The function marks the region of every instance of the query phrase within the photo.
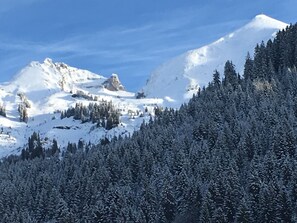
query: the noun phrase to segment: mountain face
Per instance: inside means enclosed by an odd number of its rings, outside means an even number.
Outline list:
[[[155,111],[155,107],[178,107],[182,103],[188,100],[201,87],[208,84],[212,79],[212,72],[216,69],[222,73],[224,65],[227,60],[232,60],[238,71],[242,72],[244,60],[248,51],[252,52],[256,44],[273,37],[278,30],[284,28],[288,25],[264,15],[258,15],[252,21],[243,27],[211,44],[185,53],[162,65],[153,72],[147,84],[143,89],[146,98],[136,97],[134,93],[126,91],[116,74],[112,74],[110,79],[88,71],[75,68],[63,63],[55,63],[50,59],[45,59],[42,63],[32,62],[17,74],[11,82],[0,84],[0,157],[15,153],[19,154],[22,148],[28,146],[28,138],[35,132],[39,133],[44,148],[51,147],[53,139],[57,140],[59,148],[65,148],[69,143],[77,143],[79,139],[86,143],[97,144],[102,139],[122,135],[129,135],[134,131],[138,129],[143,121],[148,121]],[[93,111],[103,111],[96,105],[102,105],[112,107],[113,112],[116,111],[116,121],[110,122],[106,116],[96,117]],[[111,115],[109,110],[105,115]],[[109,127],[105,127],[109,121]]]
[[[205,86],[211,81],[214,70],[218,70],[221,74],[223,73],[224,65],[227,60],[231,60],[236,67],[236,68],[241,74],[243,70],[245,58],[248,52],[253,52],[255,45],[274,37],[277,31],[285,28],[287,24],[264,15],[258,15],[250,22],[241,28],[232,33],[231,33],[208,45],[197,49],[191,50],[164,63],[153,71],[146,85],[143,89],[145,94],[149,97],[160,97],[166,100],[168,106],[178,106],[186,100],[192,97],[193,93],[196,93],[199,88]]]
[[[226,63],[223,82],[215,78],[212,84],[202,90],[179,109],[166,109],[162,112],[158,112],[156,119],[141,127],[140,131],[128,138],[124,138],[90,148],[79,143],[75,146],[70,144],[64,153],[59,153],[56,144],[46,151],[41,148],[39,137],[35,134],[30,138],[28,149],[22,151],[21,156],[12,156],[0,161],[0,222],[67,222],[164,222],[168,223],[227,222],[271,223],[280,222],[297,222],[297,145],[297,23],[278,33],[275,40],[256,48],[253,61],[247,57],[244,77],[239,80],[238,75],[231,62]],[[85,120],[88,116],[85,108],[80,105],[61,114],[64,118],[59,122],[61,126],[68,115]],[[74,84],[81,89],[72,94],[72,98],[81,100],[97,101],[76,83]],[[29,111],[34,106],[24,92],[16,94],[22,103]],[[84,125],[69,119],[68,130],[61,130],[60,134],[71,131]],[[98,80],[88,83],[88,87],[97,86]],[[89,107],[94,111],[101,108],[94,105]],[[96,111],[91,118],[98,119]],[[133,99],[121,98],[132,103]],[[93,89],[94,94],[102,92]],[[28,125],[32,125],[32,120],[28,120]]]
[[[154,107],[158,106],[163,101],[156,99],[136,99],[134,93],[125,91],[117,75],[113,74],[110,79],[87,71],[75,68],[63,63],[55,63],[50,59],[45,59],[43,63],[36,62],[32,62],[18,73],[11,82],[0,84],[0,111],[5,108],[5,117],[0,113],[0,157],[13,153],[19,153],[22,148],[28,144],[28,138],[35,132],[39,133],[44,147],[50,147],[54,138],[57,140],[60,148],[66,147],[68,143],[76,143],[80,140],[89,143],[98,144],[102,138],[111,138],[115,136],[131,134],[134,130],[139,128],[142,122],[149,119],[149,113],[154,113]],[[112,103],[114,112],[115,111],[120,115],[120,123],[112,129],[102,127],[91,121],[87,122],[80,116],[76,118],[65,116],[65,118],[61,119],[63,112],[70,108],[80,107],[84,110],[83,106],[87,107],[91,104],[102,105]]]

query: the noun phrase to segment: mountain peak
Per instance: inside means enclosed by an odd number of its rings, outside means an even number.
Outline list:
[[[287,27],[288,24],[277,20],[263,14],[259,14],[252,19],[249,23],[231,33],[208,45],[195,49],[189,51],[166,62],[153,71],[146,85],[143,89],[146,96],[149,97],[161,97],[170,102],[174,101],[178,103],[190,98],[200,88],[207,85],[212,79],[213,70],[218,70],[222,75],[224,70],[224,65],[227,60],[231,60],[241,74],[242,73],[245,59],[247,52],[253,52],[255,45],[274,37],[276,32]]]
[[[125,91],[124,87],[120,82],[118,75],[114,74],[107,78],[91,72],[70,66],[60,62],[56,62],[47,58],[43,61],[34,61],[25,67],[9,82],[0,85],[0,105],[2,112],[0,116],[0,122],[2,129],[0,136],[0,158],[6,154],[17,153],[21,148],[25,148],[28,139],[34,131],[39,133],[45,148],[50,148],[52,140],[55,139],[60,143],[59,147],[62,149],[67,147],[68,142],[75,143],[78,139],[82,139],[93,144],[98,144],[102,138],[111,138],[115,136],[131,134],[135,130],[139,128],[144,119],[149,120],[149,115],[138,116],[138,114],[144,113],[144,108],[149,112],[153,113],[155,105],[163,103],[158,99],[149,99],[149,105],[144,106],[143,102],[136,99],[134,93]],[[78,103],[80,108],[87,108],[88,116],[93,117],[94,112],[99,112],[96,116],[100,123],[112,112],[121,114],[121,125],[114,124],[111,129],[106,129],[92,121],[84,121],[70,118],[60,119],[62,112],[66,109],[75,108]],[[25,123],[19,123],[21,109],[29,116]],[[108,109],[108,114],[102,114],[101,109]],[[5,117],[3,117],[3,107],[5,110]],[[113,104],[111,108],[109,102]],[[90,110],[91,105],[93,113]],[[108,105],[104,106],[107,101]]]
[[[53,64],[53,60],[50,58],[45,58],[43,63],[46,64]]]
[[[254,19],[274,19],[264,14],[259,14],[255,16]]]
[[[285,23],[273,18],[268,16],[264,14],[258,14],[252,19],[250,23],[249,23],[243,28],[255,28],[259,29],[268,28],[273,28],[282,29],[288,25],[288,24]]]
[[[24,93],[40,91],[47,91],[52,90],[57,91],[62,90],[66,91],[70,91],[74,85],[78,85],[90,82],[93,80],[106,79],[101,76],[88,71],[79,69],[60,62],[55,62],[49,58],[45,58],[43,62],[36,61],[32,61],[29,65],[22,69],[19,73],[15,75],[13,79],[9,85],[12,90],[15,89]],[[61,84],[63,81],[63,87]]]

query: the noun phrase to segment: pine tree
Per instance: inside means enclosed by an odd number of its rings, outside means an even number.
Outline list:
[[[249,202],[244,198],[242,198],[239,205],[237,209],[236,218],[236,222],[241,223],[245,223],[254,222],[253,218],[252,217],[252,212],[248,204]]]
[[[213,84],[217,89],[221,84],[220,75],[218,71],[216,69],[213,74]]]
[[[63,198],[60,198],[57,205],[56,210],[56,214],[55,219],[59,222],[71,222],[72,218],[72,214],[69,209],[67,204],[64,200]]]
[[[247,54],[245,63],[244,68],[244,72],[243,76],[245,80],[254,80],[253,73],[253,61],[250,56],[249,51],[248,54]]]
[[[0,105],[0,116],[6,117],[6,110],[4,106],[2,105]]]
[[[224,86],[227,86],[229,83],[232,87],[236,87],[238,85],[238,81],[237,74],[235,70],[235,67],[231,61],[227,61],[225,64],[224,71],[224,75],[225,77],[223,81]]]
[[[175,199],[172,193],[172,187],[171,189],[168,185],[163,189],[162,194],[162,206],[164,214],[165,217],[168,222],[172,222],[175,217],[175,210],[176,206]]]
[[[28,117],[27,106],[26,108],[23,104],[19,104],[18,109],[18,110],[20,117],[20,122],[24,122],[27,123],[28,121]]]

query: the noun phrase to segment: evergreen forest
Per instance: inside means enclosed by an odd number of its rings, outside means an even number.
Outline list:
[[[62,155],[57,148],[57,143],[52,144],[54,148],[48,156],[32,155],[29,150],[24,150],[23,157],[11,156],[2,161],[0,165],[0,222],[20,222],[26,223],[39,222],[138,222],[187,223],[202,222],[270,222],[297,222],[297,59],[297,25],[291,25],[285,30],[279,31],[275,39],[255,46],[254,56],[247,55],[243,77],[239,75],[231,61],[226,61],[224,74],[214,71],[213,80],[208,86],[200,90],[187,104],[183,104],[179,110],[165,109],[147,123],[143,123],[140,130],[134,133],[131,137],[114,139],[96,146],[87,145],[81,142],[77,145],[70,145]],[[87,121],[93,121],[92,117],[87,115]],[[38,134],[33,137],[38,141]]]

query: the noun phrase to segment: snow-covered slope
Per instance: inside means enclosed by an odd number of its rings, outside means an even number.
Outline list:
[[[224,64],[228,60],[232,60],[238,71],[242,72],[244,60],[248,51],[252,53],[256,44],[273,37],[279,29],[285,28],[287,24],[263,15],[258,15],[252,21],[243,27],[211,44],[185,53],[164,64],[155,70],[143,90],[147,97],[142,99],[136,99],[134,93],[125,91],[117,75],[113,74],[108,78],[83,70],[71,67],[63,63],[55,63],[50,59],[45,59],[44,63],[32,62],[15,76],[11,82],[0,84],[0,108],[5,106],[7,117],[0,116],[0,157],[19,152],[27,143],[29,138],[34,131],[39,133],[45,146],[50,146],[53,139],[57,140],[60,148],[65,148],[69,142],[76,143],[81,139],[87,143],[99,143],[102,138],[110,138],[114,136],[131,134],[134,130],[138,129],[143,121],[148,121],[156,106],[163,106],[177,107],[182,103],[188,100],[199,88],[212,80],[212,73],[216,69],[222,73]],[[101,127],[97,128],[96,123],[88,122],[83,123],[79,120],[74,120],[73,117],[61,119],[61,112],[78,103],[85,105],[92,103],[99,103],[103,100],[111,101],[120,114],[120,125],[110,130]],[[28,106],[28,123],[20,122],[18,107],[24,103]]]
[[[153,113],[155,106],[162,104],[162,99],[135,99],[135,94],[122,90],[109,91],[105,86],[106,81],[110,79],[87,71],[71,67],[63,63],[55,63],[50,59],[45,59],[44,63],[32,62],[15,76],[11,82],[0,84],[0,106],[5,105],[7,117],[0,116],[0,157],[19,152],[27,143],[29,138],[34,131],[39,133],[45,146],[50,146],[53,139],[56,139],[61,148],[67,146],[68,142],[77,143],[80,138],[87,143],[99,143],[102,138],[111,138],[114,136],[131,134],[134,130],[139,128],[142,122],[149,119],[149,113]],[[95,128],[96,124],[89,122],[83,123],[79,120],[74,120],[72,117],[68,118],[60,119],[61,111],[65,111],[68,107],[74,107],[76,103],[82,103],[87,106],[90,103],[99,103],[103,100],[112,102],[116,108],[121,114],[119,126],[110,130],[102,128]],[[22,100],[26,100],[29,104],[28,113],[28,123],[20,122],[19,116],[18,107]],[[86,97],[72,97],[76,94],[84,95]],[[88,97],[96,98],[96,101],[88,99]],[[61,126],[66,128],[56,128]],[[115,77],[114,73],[111,78]]]
[[[170,60],[159,67],[152,73],[146,85],[143,89],[145,94],[149,97],[157,97],[164,98],[168,106],[178,106],[183,102],[190,98],[196,92],[198,88],[207,85],[212,79],[213,70],[217,69],[222,74],[225,62],[228,60],[232,60],[239,72],[242,73],[245,59],[247,52],[253,53],[254,48],[256,44],[274,37],[277,31],[286,27],[287,24],[269,17],[265,15],[261,14],[252,19],[252,21],[234,32],[229,34],[210,44],[187,52]]]

